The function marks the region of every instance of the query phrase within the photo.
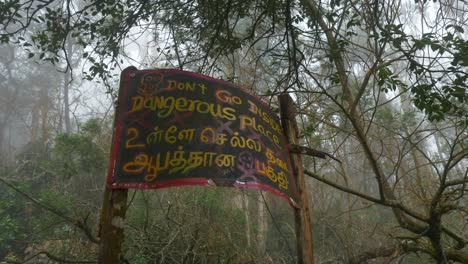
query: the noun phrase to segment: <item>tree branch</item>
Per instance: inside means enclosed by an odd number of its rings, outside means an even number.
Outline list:
[[[357,196],[361,198],[377,204],[393,208],[399,209],[404,212],[408,215],[422,222],[426,222],[430,219],[422,215],[411,211],[396,200],[381,200],[377,198],[364,194],[352,189],[342,186],[331,181],[319,175],[306,170],[304,170],[304,173],[309,176],[322,182],[344,192]]]
[[[11,261],[7,260],[6,263],[17,264],[21,264],[30,262],[32,260],[37,257],[41,255],[45,255],[51,260],[55,261],[59,263],[67,263],[80,264],[95,263],[99,263],[96,261],[78,260],[74,260],[64,259],[56,256],[46,251],[41,251],[23,261]]]
[[[32,197],[16,187],[12,184],[0,177],[0,182],[4,184],[8,187],[16,192],[39,207],[51,213],[73,225],[82,231],[91,242],[95,243],[99,243],[99,240],[92,235],[92,231],[86,223],[86,220],[83,221],[74,219],[61,212],[56,209],[44,204],[36,199]]]

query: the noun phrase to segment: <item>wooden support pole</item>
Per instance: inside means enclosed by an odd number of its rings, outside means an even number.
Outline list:
[[[296,208],[295,209],[295,222],[298,258],[298,264],[314,264],[312,232],[309,209],[307,192],[305,183],[304,170],[300,154],[296,153],[290,153],[294,175],[295,175],[296,179],[298,196],[295,198],[298,199]],[[296,113],[296,109],[291,97],[287,94],[281,94],[279,98],[281,113],[281,123],[289,145],[298,145],[298,128],[295,119]]]
[[[104,196],[98,235],[100,238],[98,262],[100,264],[119,264],[121,259],[121,247],[124,237],[124,233],[125,217],[127,209],[127,203],[128,189],[113,189],[106,185]],[[127,71],[137,70],[137,68],[130,66],[123,70],[121,74],[121,78],[119,88],[119,99],[124,97],[122,89],[126,74]],[[116,101],[116,113],[113,127],[116,128],[119,110],[120,105]],[[114,142],[115,130],[112,137],[113,144],[111,151],[117,147]]]
[[[124,236],[124,230],[125,216],[127,208],[127,203],[128,189],[110,189],[106,187],[103,204],[99,233],[100,239],[98,264],[119,264],[121,257],[121,246]]]

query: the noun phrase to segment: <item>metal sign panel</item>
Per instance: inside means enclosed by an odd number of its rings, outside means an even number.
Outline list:
[[[269,191],[290,201],[290,197],[295,197],[295,185],[288,150],[278,118],[266,104],[248,91],[224,81],[191,72],[170,69],[146,70],[127,69],[122,72],[114,137],[107,183],[110,188],[134,188],[138,189],[157,188],[185,185],[209,185],[253,188]]]

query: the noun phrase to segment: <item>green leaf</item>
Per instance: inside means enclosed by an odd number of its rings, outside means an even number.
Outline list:
[[[455,31],[460,33],[464,33],[464,31],[463,27],[462,27],[458,25],[449,25],[446,27],[446,31],[447,30],[451,28],[454,28]]]

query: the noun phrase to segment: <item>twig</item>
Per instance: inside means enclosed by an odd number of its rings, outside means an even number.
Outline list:
[[[325,152],[313,149],[308,147],[296,145],[294,144],[290,144],[289,146],[289,150],[291,153],[307,155],[324,159],[327,157],[328,157],[340,163],[342,163],[341,161],[332,155]]]
[[[16,187],[12,184],[2,178],[0,178],[0,182],[18,193],[26,199],[30,201],[39,207],[46,210],[70,223],[79,229],[83,231],[83,232],[91,242],[95,243],[99,243],[99,240],[93,236],[91,231],[88,226],[87,227],[86,221],[82,221],[74,219],[66,215],[62,212],[61,212],[56,209],[42,203],[36,199],[32,197]]]

